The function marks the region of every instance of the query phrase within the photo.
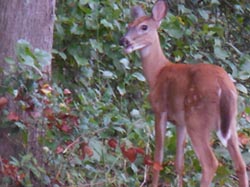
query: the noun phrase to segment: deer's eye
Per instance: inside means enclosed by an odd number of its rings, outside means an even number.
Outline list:
[[[148,28],[148,26],[146,25],[142,25],[141,28],[141,30],[146,31]]]

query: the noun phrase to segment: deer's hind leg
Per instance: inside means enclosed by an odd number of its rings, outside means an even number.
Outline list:
[[[215,123],[213,118],[207,118],[209,117],[204,115],[207,113],[197,112],[199,113],[193,113],[188,117],[187,122],[187,130],[189,137],[190,137],[193,148],[197,156],[199,161],[202,168],[202,176],[201,180],[200,187],[209,187],[213,179],[213,178],[218,166],[218,161],[215,156],[210,145],[210,134],[211,130],[209,126],[211,127],[211,123]]]
[[[249,187],[248,176],[247,177],[246,165],[244,161],[240,152],[238,140],[237,134],[234,125],[233,131],[229,140],[228,139],[228,143],[227,148],[229,152],[234,163],[234,167],[237,175],[239,179],[239,187]]]

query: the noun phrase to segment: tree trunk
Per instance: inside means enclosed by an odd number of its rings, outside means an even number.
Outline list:
[[[46,51],[51,53],[53,41],[53,31],[55,12],[55,0],[0,0],[0,66],[3,70],[8,71],[8,66],[4,59],[7,57],[11,57],[12,59],[16,60],[15,49],[16,44],[19,39],[23,39],[29,42],[34,48],[38,48]],[[41,133],[36,126],[36,124],[31,124],[28,127],[28,151],[32,152],[34,156],[37,160],[40,165],[42,164],[42,149],[38,142],[38,138],[41,134]],[[40,71],[45,73],[45,78],[49,80],[51,73],[51,65]],[[13,111],[15,107],[14,103],[13,98],[9,98],[8,110]],[[2,80],[4,79],[1,69],[0,71],[0,88],[1,90]],[[3,136],[0,143],[0,147],[5,142],[13,142],[6,139],[5,141]],[[13,153],[9,152],[9,156],[17,156],[14,150]],[[40,186],[40,184],[36,184],[33,180],[33,186]],[[9,138],[9,135],[4,137]],[[9,97],[8,95],[3,97]],[[16,145],[13,145],[14,148]]]
[[[0,3],[0,67],[4,68],[8,68],[4,60],[5,57],[15,57],[15,48],[16,42],[20,39],[24,39],[31,43],[32,46],[36,48],[42,49],[50,53],[52,49],[53,39],[53,29],[55,6],[55,0],[6,0],[1,0]],[[50,73],[50,67],[47,71]]]

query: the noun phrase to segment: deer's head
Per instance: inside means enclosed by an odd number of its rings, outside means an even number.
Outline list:
[[[147,16],[144,11],[140,6],[136,6],[131,9],[131,14],[133,18],[133,20],[128,26],[128,30],[126,34],[121,38],[120,43],[124,48],[126,53],[130,53],[136,50],[139,50],[151,45],[151,44],[155,42],[155,40],[158,36],[157,31],[163,18],[166,16],[167,12],[167,5],[165,1],[163,0],[158,0],[154,6],[152,10],[152,12],[151,16]]]

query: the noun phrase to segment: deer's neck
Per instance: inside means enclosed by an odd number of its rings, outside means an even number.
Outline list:
[[[154,42],[150,45],[140,50],[140,53],[142,64],[144,75],[145,76],[151,90],[153,88],[157,80],[157,76],[160,71],[169,61],[165,56],[160,45],[159,37],[157,33],[155,37],[156,38]]]

